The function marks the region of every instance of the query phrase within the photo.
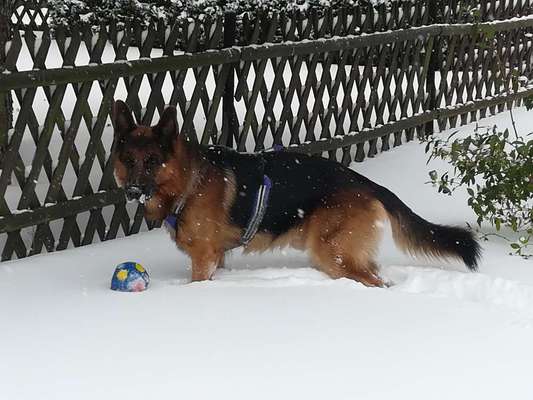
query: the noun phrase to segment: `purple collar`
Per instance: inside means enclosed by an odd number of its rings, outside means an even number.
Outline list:
[[[177,229],[178,215],[174,213],[169,215],[165,218],[165,221],[169,226],[175,230]]]
[[[182,197],[174,209],[174,211],[165,218],[165,222],[166,222],[168,226],[175,230],[177,230],[177,228],[179,216],[183,210],[184,206],[185,206],[185,202],[183,198]]]

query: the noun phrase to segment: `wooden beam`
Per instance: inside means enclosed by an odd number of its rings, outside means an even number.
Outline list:
[[[122,190],[117,189],[96,193],[95,194],[74,199],[39,208],[35,210],[20,211],[19,213],[0,217],[0,233],[15,231],[24,228],[75,215],[87,211],[125,202],[125,197]]]

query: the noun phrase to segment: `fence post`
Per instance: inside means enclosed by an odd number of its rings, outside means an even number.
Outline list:
[[[223,107],[222,114],[223,112],[222,134],[218,143],[229,147],[233,147],[233,137],[238,138],[238,122],[234,104],[235,98],[234,73],[234,65],[229,65],[229,70],[225,85],[223,99]],[[236,13],[233,11],[227,11],[224,15],[224,30],[223,45],[225,49],[235,45],[236,29]]]
[[[12,126],[12,100],[10,92],[2,92],[0,87],[0,171],[3,167],[4,155],[7,149],[8,143],[8,131]],[[5,46],[10,37],[11,0],[0,0],[0,74],[5,70]]]
[[[431,54],[426,77],[427,104],[426,111],[434,110],[437,108],[436,99],[436,86],[435,84],[436,72],[439,68],[439,56],[438,52],[440,39],[436,36],[430,49]],[[428,0],[428,24],[435,24],[439,23],[438,11],[439,11],[439,0]],[[426,123],[424,132],[425,136],[433,135],[434,131],[434,121]]]

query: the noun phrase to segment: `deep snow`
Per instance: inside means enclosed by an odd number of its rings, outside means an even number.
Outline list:
[[[349,280],[333,281],[311,268],[305,255],[294,251],[283,251],[268,255],[243,257],[236,251],[212,282],[189,284],[188,260],[173,247],[165,232],[161,230],[73,250],[0,264],[0,399],[56,399],[165,398],[272,399],[472,399],[531,398],[533,391],[531,376],[533,357],[533,262],[509,256],[507,245],[500,241],[483,243],[485,250],[479,273],[467,273],[462,266],[438,261],[413,260],[394,250],[390,236],[385,237],[380,258],[384,275],[396,284],[388,289],[370,289]],[[392,190],[419,214],[435,222],[457,224],[476,221],[462,194],[441,196],[427,182],[427,170],[444,166],[437,162],[426,168],[423,146],[413,142],[353,167]],[[108,289],[115,264],[128,260],[138,261],[151,271],[152,287],[144,293],[117,293]],[[518,124],[526,130],[533,119],[533,114],[517,109]],[[508,125],[508,115],[504,114],[481,123]],[[465,132],[473,130],[471,126],[460,129]]]

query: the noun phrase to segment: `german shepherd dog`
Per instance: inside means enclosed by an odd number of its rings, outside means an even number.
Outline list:
[[[308,251],[314,266],[332,278],[349,278],[370,286],[383,286],[374,257],[384,220],[390,221],[395,242],[403,250],[414,255],[461,259],[470,270],[476,270],[480,252],[479,244],[470,231],[463,228],[433,224],[418,216],[392,192],[334,161],[285,151],[269,151],[253,154],[243,154],[222,146],[205,146],[194,143],[179,135],[175,108],[167,107],[156,126],[137,126],[125,102],[117,101],[113,107],[115,138],[113,159],[116,181],[125,191],[128,200],[143,201],[145,216],[150,220],[167,220],[173,239],[178,247],[190,256],[192,263],[192,281],[210,280],[217,268],[223,266],[225,253],[230,250],[242,246],[245,252],[263,252],[269,249],[287,246]]]

